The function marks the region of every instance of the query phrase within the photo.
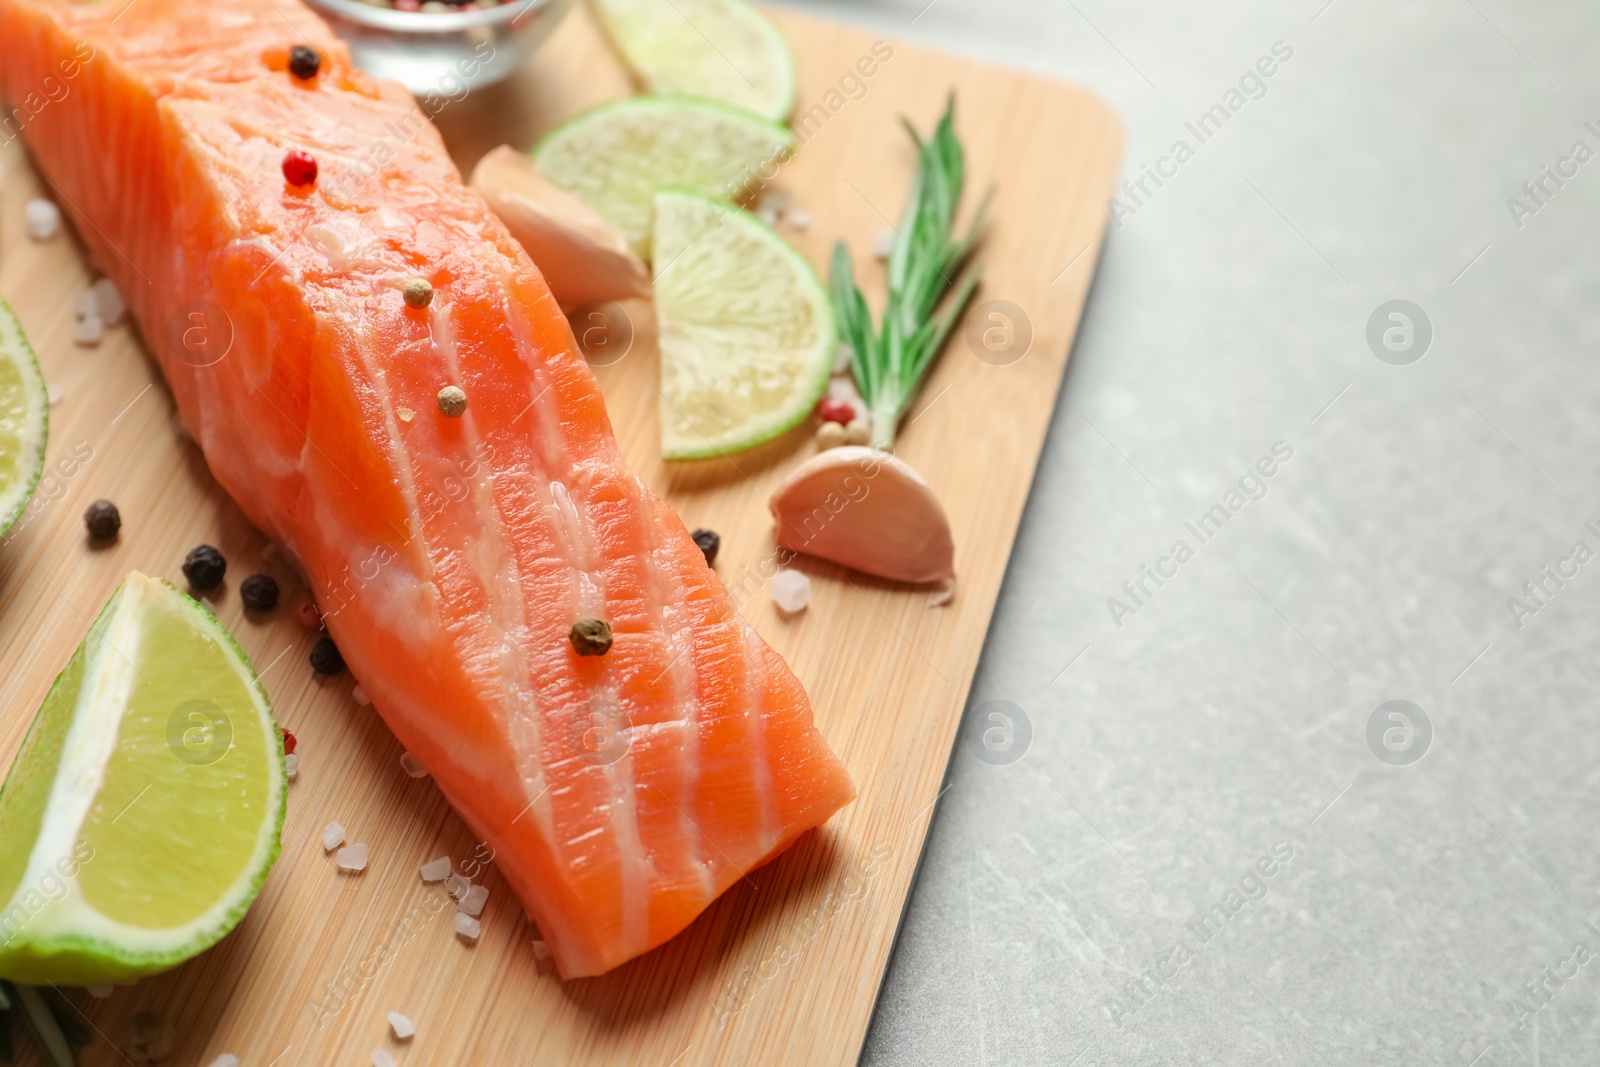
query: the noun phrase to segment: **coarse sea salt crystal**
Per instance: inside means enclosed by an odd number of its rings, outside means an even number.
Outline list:
[[[547,943],[545,941],[536,939],[532,943],[533,954],[537,962],[542,962],[549,960],[552,955]]]
[[[57,386],[51,384],[47,386],[47,400],[49,405],[53,407],[59,404],[64,396],[62,390]]]
[[[96,999],[108,999],[111,995],[114,987],[110,985],[96,985],[87,987],[87,991],[90,996]]]
[[[451,874],[451,859],[447,856],[442,856],[422,864],[419,868],[419,872],[423,881],[427,883],[437,883],[445,880]]]
[[[352,694],[353,698],[359,706],[367,706],[371,704],[371,700],[369,695],[362,685],[357,684],[353,687]]]
[[[25,217],[28,234],[34,241],[44,241],[54,237],[59,230],[61,217],[59,208],[52,202],[46,199],[36,198],[28,201],[25,207]]]
[[[866,415],[866,406],[853,379],[849,374],[831,378],[827,386],[827,397],[831,399],[848,403],[857,410],[858,414]]]
[[[454,924],[455,932],[462,937],[470,941],[475,941],[481,934],[481,925],[478,919],[464,913],[458,912],[455,916]]]
[[[396,1039],[404,1041],[414,1036],[415,1028],[411,1020],[400,1013],[391,1011],[387,1013],[387,1020]]]
[[[299,769],[298,765],[299,759],[298,754],[294,753],[290,753],[285,756],[285,767],[288,778],[292,781],[297,780]]]
[[[779,213],[775,210],[763,207],[758,210],[757,214],[761,221],[771,227],[775,227],[779,220]]]
[[[342,845],[346,839],[346,831],[336,820],[328,824],[322,833],[322,843],[325,851],[332,851]]]
[[[464,898],[471,887],[471,882],[466,878],[458,873],[451,873],[445,881],[445,886],[451,897],[459,901]]]
[[[790,201],[790,196],[787,190],[781,187],[770,187],[765,190],[760,197],[757,208],[759,212],[770,212],[776,215],[783,215],[788,209]]]
[[[100,317],[100,310],[94,291],[92,287],[79,292],[74,301],[74,315],[80,319],[92,316]]]
[[[806,230],[810,227],[811,221],[811,217],[810,213],[802,209],[796,209],[788,213],[787,218],[789,223],[794,229],[802,231]]]
[[[800,571],[781,569],[773,575],[771,582],[771,595],[776,606],[783,612],[793,614],[803,611],[808,605],[811,593],[811,583],[809,577]]]
[[[399,761],[402,768],[407,775],[412,778],[423,778],[428,777],[428,772],[417,758],[409,752],[403,752]]]
[[[889,228],[880,228],[875,232],[873,240],[873,254],[880,259],[888,259],[892,253],[895,239],[895,232]]]
[[[240,1067],[240,1060],[236,1055],[229,1053],[225,1053],[220,1055],[212,1061],[209,1067]]]
[[[396,1062],[388,1052],[382,1049],[374,1049],[371,1054],[371,1061],[372,1067],[396,1067]]]
[[[354,873],[363,871],[367,867],[368,855],[368,846],[362,842],[338,849],[336,861],[339,868],[344,871]]]
[[[73,337],[74,342],[81,346],[91,347],[96,346],[100,343],[103,333],[103,323],[97,314],[92,314],[79,319],[75,325]]]
[[[115,283],[110,278],[100,278],[93,283],[92,292],[98,313],[106,325],[115,326],[121,321],[126,311],[126,305]]]
[[[479,885],[472,885],[459,901],[458,910],[462,913],[475,917],[480,916],[486,904],[489,893],[487,887]]]
[[[409,423],[414,416],[414,412],[410,409],[405,407],[400,407],[396,409],[396,413],[401,421]]]

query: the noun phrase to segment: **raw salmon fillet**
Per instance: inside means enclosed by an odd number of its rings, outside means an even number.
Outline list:
[[[726,888],[853,799],[851,780],[814,726],[808,699],[790,670],[741,617],[676,514],[623,465],[597,386],[537,268],[460,177],[426,116],[403,88],[364,77],[325,25],[295,0],[0,0],[0,84],[9,100],[8,131],[21,133],[98,263],[125,294],[215,477],[256,525],[302,560],[333,638],[383,718],[490,848],[569,978],[602,973],[674,936]],[[610,621],[616,641],[606,656],[576,656],[568,629],[589,615]],[[314,188],[289,186],[281,167],[289,150],[309,151],[321,169]],[[309,43],[324,57],[319,77],[304,83],[286,71],[290,46]],[[470,399],[464,417],[444,418],[435,395],[453,383]],[[409,309],[401,288],[418,275],[436,287],[430,307]]]

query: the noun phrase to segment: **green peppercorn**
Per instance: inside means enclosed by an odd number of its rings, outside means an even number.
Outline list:
[[[465,392],[457,386],[452,385],[441,388],[437,394],[436,401],[440,412],[448,418],[458,418],[466,411],[468,402]]]
[[[434,295],[434,289],[430,282],[422,278],[414,278],[406,283],[403,287],[402,294],[406,304],[413,309],[422,309],[430,305]]]
[[[569,638],[577,654],[581,656],[597,656],[606,654],[613,645],[613,631],[606,621],[595,618],[582,618],[575,623],[569,632]]]

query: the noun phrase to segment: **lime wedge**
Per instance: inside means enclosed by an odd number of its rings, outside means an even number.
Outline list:
[[[804,419],[820,399],[830,376],[836,348],[836,328],[829,297],[809,263],[757,217],[722,201],[670,190],[657,195],[655,288],[661,362],[661,414],[663,455],[670,460],[703,458],[748,448],[779,435]]]
[[[202,605],[165,583],[134,572],[113,595],[45,699],[0,795],[0,976],[24,984],[85,985],[124,981],[171,967],[210,946],[230,930],[254,900],[279,850],[287,786],[280,734],[266,696],[245,656],[219,622]]]
[[[725,101],[774,120],[784,121],[792,110],[796,92],[795,63],[787,43],[773,25],[744,0],[593,0],[592,7],[603,29],[645,90],[657,94],[687,94]]]
[[[48,407],[47,389],[35,356],[11,308],[0,299],[0,536],[10,529],[27,505],[42,472],[47,437]]]
[[[786,127],[730,105],[689,97],[632,98],[596,107],[550,132],[533,151],[535,162],[545,177],[593,208],[618,228],[641,257],[649,259],[653,197],[658,190],[672,188],[733,200],[763,178],[770,179],[778,164],[794,150],[794,134]]]

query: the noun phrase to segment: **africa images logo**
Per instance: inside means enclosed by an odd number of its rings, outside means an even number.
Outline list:
[[[1430,748],[1433,737],[1433,728],[1430,718],[1420,706],[1409,700],[1395,699],[1380,704],[1370,715],[1366,727],[1366,738],[1369,748],[1379,760],[1392,766],[1407,766],[1418,762]]]

